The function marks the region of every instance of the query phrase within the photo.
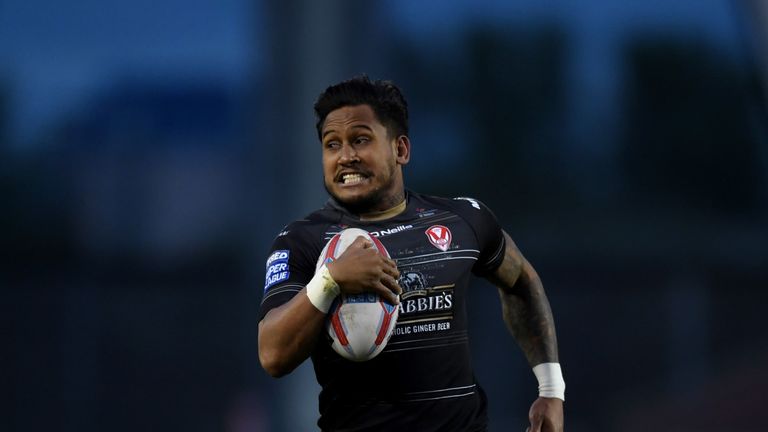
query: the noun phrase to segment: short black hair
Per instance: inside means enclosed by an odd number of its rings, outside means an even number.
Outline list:
[[[365,75],[361,75],[330,86],[323,91],[314,105],[314,109],[317,119],[316,126],[319,138],[322,138],[322,128],[327,115],[335,110],[346,106],[369,105],[373,110],[378,120],[386,127],[390,138],[408,134],[408,114],[407,103],[399,87],[389,80],[371,80]]]

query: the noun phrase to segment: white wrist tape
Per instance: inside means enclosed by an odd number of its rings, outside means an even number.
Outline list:
[[[561,368],[559,363],[542,363],[532,368],[539,384],[539,396],[541,397],[558,398],[564,401],[565,383],[562,374]]]
[[[306,294],[313,305],[323,313],[327,313],[333,302],[340,292],[340,288],[331,276],[327,267],[324,264],[315,274],[314,276],[306,286]]]

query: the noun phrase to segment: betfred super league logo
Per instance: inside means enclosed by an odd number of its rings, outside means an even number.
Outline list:
[[[429,240],[434,246],[443,251],[447,251],[450,245],[452,239],[452,235],[450,231],[447,227],[440,225],[434,225],[429,227],[425,232]]]

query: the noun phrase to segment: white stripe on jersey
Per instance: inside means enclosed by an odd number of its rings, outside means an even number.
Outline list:
[[[388,353],[402,351],[415,350],[441,347],[455,345],[460,345],[465,343],[467,341],[463,340],[462,341],[450,342],[452,343],[438,344],[421,346],[409,348],[402,348],[390,350],[386,349],[381,353]]]
[[[442,252],[438,252],[419,255],[399,258],[395,261],[409,260],[430,256],[438,255],[442,255],[454,253],[473,252],[480,254],[480,250],[468,249],[457,249],[449,251]]]
[[[428,398],[410,399],[407,400],[410,402],[415,402],[422,401],[435,400],[451,398],[455,398],[467,396],[472,395],[476,392],[475,391],[471,391],[471,392],[461,394],[444,396]]]
[[[428,393],[444,392],[446,391],[464,389],[472,388],[476,387],[476,383],[471,385],[463,386],[449,388],[434,390],[423,391],[411,392],[405,394],[412,395]]]
[[[411,263],[403,264],[400,265],[404,266],[410,266],[408,267],[416,266],[422,264],[442,261],[449,260],[453,260],[466,259],[473,260],[477,261],[479,259],[476,257],[444,257],[446,258],[441,258],[432,260],[420,261]]]
[[[284,285],[279,285],[276,287],[269,290],[262,300],[262,304],[270,297],[274,295],[286,292],[298,292],[305,287],[303,285],[295,284],[286,284]]]
[[[447,336],[443,336],[428,338],[401,341],[389,342],[388,345],[389,346],[400,344],[420,342],[427,341],[443,339],[460,339],[467,340],[466,332],[462,332],[458,334]]]

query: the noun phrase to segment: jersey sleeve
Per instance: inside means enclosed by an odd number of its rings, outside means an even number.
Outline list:
[[[472,270],[475,275],[480,276],[487,276],[498,268],[501,264],[504,258],[505,240],[502,229],[496,217],[490,209],[478,200],[471,198],[464,197],[454,198],[456,202],[455,209],[460,216],[468,222],[477,237],[480,254],[478,260]]]
[[[277,236],[273,243],[265,265],[264,291],[260,307],[259,320],[263,318],[270,310],[287,302],[291,299],[310,281],[314,274],[316,261],[320,252],[319,247],[312,242],[310,236],[299,227],[289,226]]]

